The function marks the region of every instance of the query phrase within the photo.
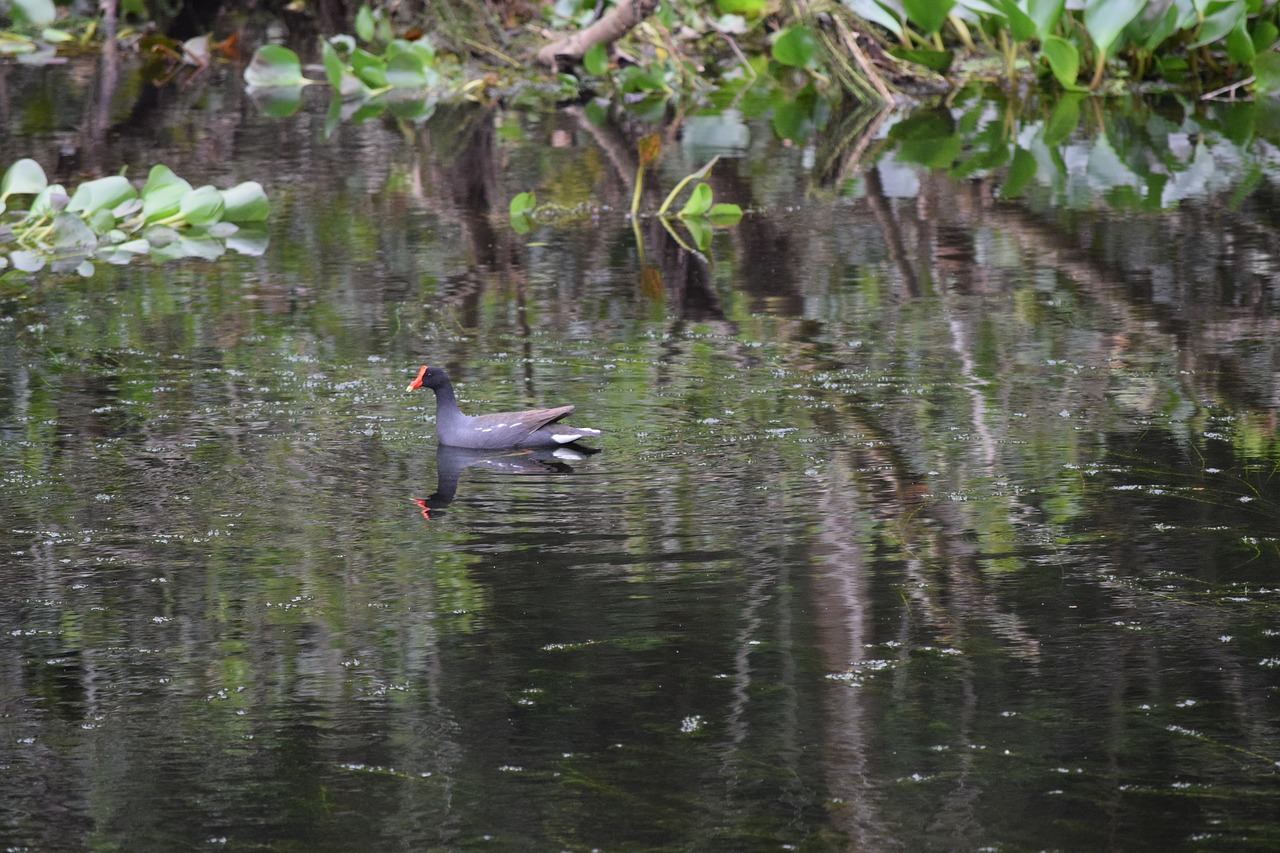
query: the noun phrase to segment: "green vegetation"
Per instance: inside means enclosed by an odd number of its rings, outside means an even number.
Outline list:
[[[187,257],[218,258],[228,246],[247,254],[259,253],[266,236],[242,229],[240,225],[263,222],[269,214],[269,201],[257,182],[245,182],[223,191],[208,185],[196,188],[163,165],[154,166],[140,192],[121,174],[84,182],[70,194],[61,184],[50,184],[40,164],[27,158],[9,166],[0,182],[0,215],[8,211],[11,200],[30,199],[26,210],[14,211],[15,221],[0,228],[0,248],[13,244],[0,259],[0,270],[10,265],[19,272],[32,273],[48,268],[54,272],[74,271],[83,276],[93,275],[93,259],[122,265],[143,254],[166,260]]]

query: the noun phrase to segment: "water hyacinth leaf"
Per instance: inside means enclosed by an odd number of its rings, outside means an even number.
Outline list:
[[[363,49],[358,49],[350,56],[350,67],[352,72],[367,86],[374,89],[384,88],[389,86],[386,73],[387,63],[382,57],[374,55]]]
[[[1037,24],[1018,4],[1015,0],[996,0],[996,9],[1008,22],[1011,34],[1014,40],[1020,42],[1029,41],[1037,36]]]
[[[184,195],[180,204],[180,214],[182,219],[189,224],[195,226],[204,226],[216,222],[221,218],[225,208],[225,203],[222,195],[213,185],[205,185]]]
[[[784,29],[773,43],[771,53],[774,60],[783,65],[793,67],[806,67],[812,61],[817,49],[817,42],[811,29],[803,24]]]
[[[608,57],[607,50],[602,43],[596,43],[585,52],[582,59],[584,67],[588,73],[594,76],[603,76],[608,70]]]
[[[1251,64],[1256,54],[1252,40],[1247,30],[1245,19],[1242,17],[1235,28],[1227,35],[1226,44],[1229,59],[1233,62],[1245,65]]]
[[[13,195],[41,194],[48,186],[46,175],[38,162],[27,157],[14,162],[6,171],[0,183],[0,212],[4,212],[9,197]]]
[[[35,197],[24,221],[30,222],[53,215],[65,209],[70,200],[65,189],[61,184],[53,184],[48,186]],[[0,206],[0,212],[4,208]]]
[[[326,43],[322,38],[322,44],[327,43],[331,45],[338,54],[342,57],[348,56],[357,49],[358,45],[354,37],[347,34],[337,34],[329,38]]]
[[[83,278],[90,278],[94,273],[94,266],[90,260],[84,260],[76,267],[75,272]]]
[[[1027,0],[1027,14],[1035,24],[1037,36],[1042,40],[1053,34],[1063,14],[1065,6],[1065,0]]]
[[[66,31],[51,27],[44,29],[41,33],[41,39],[51,44],[59,44],[74,41],[76,37]]]
[[[901,36],[903,32],[902,22],[895,12],[875,0],[845,0],[845,4],[857,15],[864,20],[880,25],[896,36]]]
[[[955,4],[954,0],[902,0],[902,7],[908,19],[923,31],[929,34],[938,32]]]
[[[385,81],[394,88],[407,89],[422,89],[428,86],[429,81],[427,68],[421,57],[412,52],[399,52],[388,56],[385,69]]]
[[[135,196],[122,202],[110,210],[111,216],[116,219],[123,219],[130,216],[142,210],[143,204],[141,199]]]
[[[15,269],[23,272],[32,273],[40,271],[45,265],[45,257],[42,253],[31,250],[20,250],[10,253],[10,259]]]
[[[1258,53],[1252,65],[1252,70],[1255,76],[1255,87],[1258,93],[1268,96],[1280,95],[1280,53],[1272,51]]]
[[[743,212],[738,204],[718,203],[712,206],[707,215],[709,220],[714,226],[727,227],[735,225],[742,219]]]
[[[511,201],[509,205],[509,215],[514,215],[526,213],[531,210],[536,206],[536,194],[532,191],[528,191],[517,194]]]
[[[1128,24],[1142,11],[1146,4],[1146,0],[1089,0],[1085,7],[1084,20],[1086,29],[1098,50],[1104,55],[1109,55],[1118,38]]]
[[[302,76],[300,58],[291,50],[281,45],[268,44],[259,47],[244,72],[244,80],[248,86],[262,88],[301,86],[313,82]]]
[[[104,236],[115,228],[116,218],[112,210],[101,208],[87,215],[84,220],[93,233],[97,236]]]
[[[82,212],[88,215],[102,209],[110,209],[137,195],[136,191],[127,179],[119,174],[90,181],[80,185],[73,194],[66,208],[68,212]]]
[[[263,187],[256,181],[246,181],[227,190],[220,191],[224,202],[224,209],[221,215],[224,220],[232,223],[265,221],[269,217],[270,205]]]
[[[368,43],[373,42],[375,35],[375,23],[372,11],[367,5],[362,5],[357,13],[355,21],[355,28],[356,34],[363,42]]]
[[[11,12],[15,23],[21,26],[28,26],[34,28],[45,28],[56,19],[56,8],[52,0],[13,0]]]
[[[335,49],[329,42],[322,39],[322,59],[328,81],[341,98],[345,100],[358,98],[362,99],[368,97],[369,89],[361,80],[349,71],[346,65]]]
[[[1047,60],[1054,76],[1062,87],[1068,91],[1077,92],[1086,89],[1077,83],[1079,71],[1079,54],[1074,44],[1058,36],[1050,36],[1041,44],[1041,53]]]
[[[699,183],[694,188],[682,209],[679,215],[692,217],[703,216],[711,208],[713,197],[711,188],[705,183]]]
[[[1272,22],[1268,20],[1257,21],[1251,36],[1253,43],[1255,54],[1260,53],[1273,46],[1280,37],[1280,29]]]
[[[1203,17],[1195,38],[1188,47],[1193,48],[1213,43],[1223,39],[1239,24],[1243,22],[1246,14],[1244,0],[1214,0],[1203,6]]]

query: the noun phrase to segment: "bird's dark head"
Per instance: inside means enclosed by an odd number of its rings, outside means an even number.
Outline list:
[[[412,391],[424,386],[435,390],[449,384],[449,379],[443,368],[434,366],[422,365],[416,377],[409,385],[407,390]]]

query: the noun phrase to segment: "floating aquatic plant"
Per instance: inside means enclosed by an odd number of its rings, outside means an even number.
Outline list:
[[[28,274],[44,270],[92,275],[94,259],[121,265],[142,254],[170,260],[185,257],[217,258],[229,247],[243,254],[259,254],[265,246],[265,236],[241,226],[265,221],[271,208],[263,188],[256,182],[245,182],[223,191],[208,185],[195,188],[164,165],[154,165],[141,192],[123,175],[113,175],[82,183],[71,194],[62,184],[50,184],[40,164],[27,158],[9,166],[0,186],[0,270],[8,266]],[[8,211],[12,201],[30,199],[24,210]]]

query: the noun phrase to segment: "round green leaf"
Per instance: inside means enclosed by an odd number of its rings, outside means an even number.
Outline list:
[[[389,55],[386,63],[385,78],[387,84],[399,89],[423,89],[429,85],[429,70],[420,55],[411,51],[402,51]]]
[[[717,203],[712,206],[708,213],[708,218],[713,225],[723,227],[736,225],[742,218],[743,212],[738,204]]]
[[[528,191],[517,194],[511,201],[509,207],[509,215],[514,216],[526,213],[531,210],[536,206],[536,194],[532,191]]]
[[[38,194],[45,190],[48,184],[46,175],[38,162],[28,157],[14,162],[6,171],[0,183],[0,213],[5,210],[8,197],[12,195]]]
[[[926,33],[930,34],[938,32],[955,4],[953,0],[902,0],[902,7],[908,19]]]
[[[607,50],[602,43],[595,43],[583,55],[583,65],[587,72],[594,76],[602,76],[608,72],[608,57]]]
[[[270,205],[264,190],[258,182],[248,181],[221,192],[224,203],[222,219],[228,222],[257,222],[267,220],[270,210]]]
[[[1264,95],[1274,95],[1280,92],[1280,53],[1272,51],[1264,51],[1257,55],[1252,66],[1256,79],[1255,85],[1258,92]]]
[[[56,19],[56,10],[53,0],[13,0],[11,13],[15,22],[21,26],[29,26],[35,28],[45,28]]]
[[[250,86],[264,88],[277,87],[300,86],[310,82],[302,76],[300,59],[292,50],[281,45],[268,44],[260,47],[255,53],[244,73],[245,82]]]
[[[185,194],[180,202],[180,214],[187,223],[194,226],[206,226],[221,220],[225,207],[225,202],[221,193],[214,186],[206,185]]]
[[[1084,15],[1085,26],[1097,49],[1105,55],[1109,55],[1118,38],[1125,28],[1146,6],[1146,0],[1090,0],[1086,3]]]
[[[362,5],[356,14],[355,25],[356,34],[364,43],[369,43],[374,40],[375,32],[375,23],[371,9],[366,5]]]
[[[68,212],[81,212],[88,217],[99,210],[110,210],[126,200],[136,197],[136,191],[126,178],[120,175],[114,175],[90,181],[80,185],[73,194],[66,208]]]
[[[712,189],[705,183],[699,183],[694,188],[680,213],[681,216],[703,216],[710,208],[712,204]]]
[[[1084,91],[1085,89],[1077,83],[1079,68],[1079,53],[1074,44],[1058,36],[1050,36],[1042,42],[1041,53],[1047,60],[1051,70],[1060,85],[1067,91]]]
[[[816,40],[811,29],[807,26],[799,25],[785,29],[773,43],[771,53],[773,59],[783,65],[794,67],[805,67],[811,62],[817,48]]]

